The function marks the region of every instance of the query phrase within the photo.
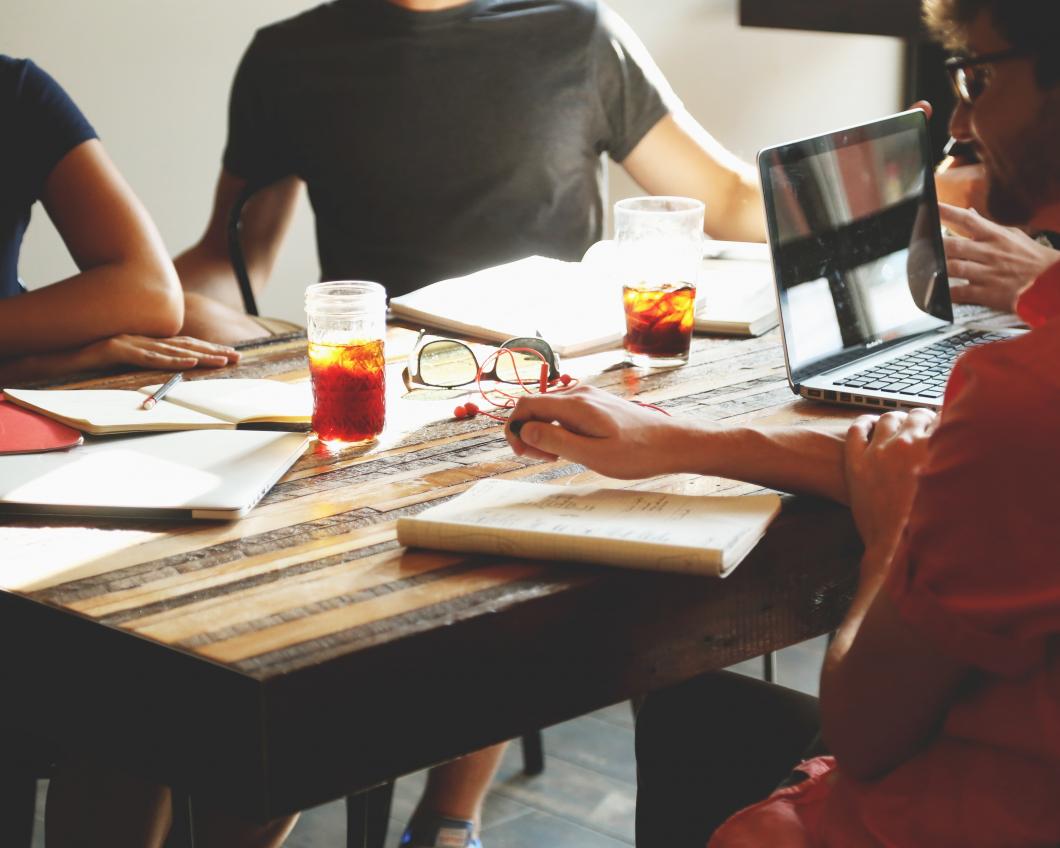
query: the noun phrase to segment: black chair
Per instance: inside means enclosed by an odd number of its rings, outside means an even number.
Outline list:
[[[230,263],[235,274],[246,313],[252,316],[258,316],[259,312],[247,268],[241,240],[242,218],[245,206],[256,193],[272,183],[257,184],[249,183],[238,196],[229,213],[227,228],[227,244]]]

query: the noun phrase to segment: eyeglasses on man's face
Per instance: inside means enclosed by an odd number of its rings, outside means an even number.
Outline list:
[[[514,384],[531,384],[539,382],[543,363],[547,368],[547,381],[551,382],[560,378],[558,358],[549,344],[541,338],[527,337],[513,338],[503,343],[480,364],[473,350],[465,343],[451,339],[434,339],[423,342],[421,338],[410,355],[403,377],[406,387],[411,390],[414,384],[442,388],[453,388],[471,384],[482,379]],[[482,365],[491,366],[484,371]]]
[[[966,106],[972,106],[985,90],[989,83],[992,73],[992,65],[997,63],[1028,56],[1031,52],[1027,49],[1018,47],[996,52],[968,57],[956,57],[946,60],[945,66],[958,99]]]

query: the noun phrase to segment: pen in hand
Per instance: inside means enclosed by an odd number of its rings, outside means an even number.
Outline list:
[[[183,374],[178,372],[171,377],[151,395],[145,399],[141,405],[141,409],[146,410],[150,410],[178,383],[183,379]]]

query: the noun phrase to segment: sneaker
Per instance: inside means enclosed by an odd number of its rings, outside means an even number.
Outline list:
[[[474,823],[470,821],[437,816],[411,821],[398,844],[403,848],[482,848],[481,842],[474,834]]]

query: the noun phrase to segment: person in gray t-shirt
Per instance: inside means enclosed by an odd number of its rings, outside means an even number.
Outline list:
[[[536,253],[575,261],[602,235],[605,188],[604,154],[621,164],[648,193],[697,196],[707,203],[706,231],[717,238],[764,239],[760,196],[753,170],[723,149],[685,111],[634,34],[609,8],[590,0],[339,0],[259,30],[242,59],[232,90],[228,139],[211,222],[202,240],[175,261],[188,297],[187,331],[229,342],[262,334],[259,326],[245,317],[227,255],[225,231],[228,209],[246,186],[263,186],[244,214],[244,244],[251,280],[264,287],[304,182],[314,210],[322,279],[370,279],[383,283],[392,297],[443,279]]]
[[[720,239],[763,240],[762,202],[754,171],[722,148],[685,111],[636,37],[612,11],[593,0],[336,0],[259,31],[242,59],[232,90],[227,144],[210,224],[201,241],[175,260],[186,294],[186,332],[221,342],[261,336],[261,327],[244,315],[227,254],[226,224],[231,206],[248,187],[260,187],[244,213],[243,240],[250,277],[258,287],[265,285],[292,214],[300,186],[305,182],[314,211],[322,279],[375,279],[394,296],[430,283],[536,253],[576,261],[603,233],[606,155],[620,163],[648,193],[698,197],[706,203],[705,230]],[[503,746],[496,746],[435,768],[403,845],[477,845],[477,819]]]

